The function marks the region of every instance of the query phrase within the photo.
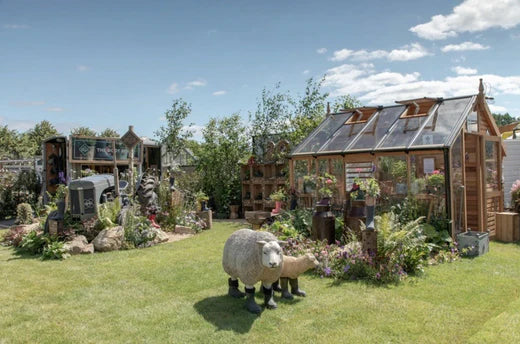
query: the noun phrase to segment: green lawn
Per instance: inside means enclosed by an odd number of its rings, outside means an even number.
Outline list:
[[[306,275],[300,278],[300,285],[309,295],[291,302],[278,301],[278,310],[265,310],[259,318],[243,310],[243,300],[227,298],[227,277],[221,267],[221,253],[226,239],[239,225],[217,221],[213,229],[182,241],[144,249],[72,257],[64,261],[42,261],[34,258],[17,256],[10,248],[0,247],[0,343],[215,343],[237,343],[250,342],[289,343],[520,343],[520,245],[492,243],[490,253],[482,257],[428,268],[423,277],[411,279],[398,286],[376,287],[357,282],[333,284],[331,280]],[[257,293],[257,302],[262,302],[262,295]]]

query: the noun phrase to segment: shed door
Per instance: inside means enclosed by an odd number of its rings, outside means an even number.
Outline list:
[[[479,162],[481,161],[481,136],[476,134],[465,133],[465,176],[466,210],[466,221],[468,230],[481,231],[484,219],[483,218],[482,192],[481,171]]]
[[[494,236],[496,228],[496,213],[501,211],[502,205],[501,164],[500,137],[484,136],[482,142],[482,151],[483,160],[482,164],[483,172],[483,188],[485,196],[485,213],[484,230],[490,231],[490,236]]]

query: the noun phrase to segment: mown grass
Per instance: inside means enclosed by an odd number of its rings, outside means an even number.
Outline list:
[[[221,267],[221,254],[225,240],[239,225],[219,221],[211,230],[188,239],[147,249],[78,256],[62,261],[42,261],[33,257],[17,256],[11,248],[0,247],[0,343],[239,343],[244,342],[291,343],[520,343],[520,245],[492,243],[489,255],[428,268],[422,277],[411,279],[397,286],[378,287],[359,282],[334,283],[330,280],[308,275],[300,277],[300,285],[309,295],[291,302],[278,301],[278,309],[264,311],[260,317],[248,313],[243,307],[243,301],[227,297],[227,277]],[[262,295],[257,293],[257,302],[262,302]]]

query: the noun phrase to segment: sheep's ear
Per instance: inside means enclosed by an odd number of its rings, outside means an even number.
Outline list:
[[[262,240],[263,241],[257,241],[256,243],[261,247],[263,247],[266,243],[267,245],[267,242]]]
[[[280,247],[282,247],[286,245],[287,245],[287,241],[277,241]]]

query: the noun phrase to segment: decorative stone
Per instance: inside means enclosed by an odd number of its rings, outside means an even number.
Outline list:
[[[100,232],[92,242],[96,251],[106,252],[120,249],[123,243],[124,239],[124,228],[121,226],[105,229]]]
[[[195,234],[195,231],[190,227],[178,225],[176,225],[174,233],[184,234]]]
[[[155,233],[155,237],[153,241],[156,244],[166,242],[169,240],[169,237],[165,232],[158,228],[151,228],[150,231]]]
[[[94,253],[94,246],[93,244],[89,244],[85,236],[81,235],[80,235],[73,237],[72,240],[71,240],[64,243],[64,249],[69,253],[72,255],[81,254],[90,254]]]

